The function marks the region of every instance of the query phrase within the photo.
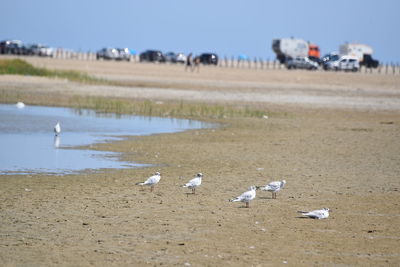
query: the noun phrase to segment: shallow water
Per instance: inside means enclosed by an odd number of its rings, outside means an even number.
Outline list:
[[[86,170],[97,170],[105,168],[128,168],[139,167],[144,165],[131,162],[124,162],[119,160],[121,154],[101,151],[78,149],[75,147],[119,139],[125,136],[145,135],[176,132],[193,129],[212,127],[210,124],[198,121],[166,118],[105,114],[97,114],[91,110],[34,106],[30,106],[20,109],[13,105],[0,105],[0,174],[29,174],[36,173],[61,174],[68,174]],[[59,121],[61,125],[61,134],[56,137],[53,131],[54,125]]]

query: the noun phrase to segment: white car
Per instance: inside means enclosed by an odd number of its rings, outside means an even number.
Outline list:
[[[318,69],[319,65],[315,62],[311,60],[307,57],[296,57],[292,59],[288,59],[285,64],[288,69],[303,69],[314,70]]]
[[[341,56],[338,60],[326,62],[326,69],[329,70],[334,70],[338,71],[339,70],[350,71],[354,71],[354,72],[358,71],[360,67],[358,58],[353,56]]]

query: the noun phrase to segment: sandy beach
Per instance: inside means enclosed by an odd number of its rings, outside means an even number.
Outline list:
[[[53,69],[83,71],[94,76],[120,82],[123,86],[85,85],[59,79],[5,75],[0,75],[0,99],[36,104],[57,105],[74,96],[90,96],[125,99],[135,101],[185,102],[258,107],[269,115],[264,118],[245,118],[240,117],[217,119],[203,118],[221,124],[218,128],[188,131],[180,133],[128,138],[122,141],[95,145],[94,149],[122,152],[124,160],[154,164],[150,167],[61,176],[32,175],[22,176],[0,176],[0,266],[220,266],[227,264],[234,266],[398,266],[400,257],[400,75],[384,74],[293,71],[281,70],[257,70],[214,67],[202,67],[199,72],[185,72],[183,65],[146,64],[118,62],[32,58],[24,58],[35,66]],[[243,203],[231,203],[227,200],[239,195],[253,185],[264,185],[268,182],[283,179],[288,183],[274,200],[268,192],[257,191],[257,196],[246,209]],[[296,211],[319,209],[328,206],[332,211],[328,220],[301,219]],[[162,172],[162,179],[153,191],[134,184],[144,180],[156,171]],[[204,173],[203,182],[194,195],[181,186],[199,172]]]

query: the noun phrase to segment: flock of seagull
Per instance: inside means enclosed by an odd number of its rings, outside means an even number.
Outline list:
[[[256,196],[256,190],[268,191],[272,193],[272,199],[276,199],[278,193],[285,185],[287,181],[283,180],[281,181],[275,181],[271,182],[264,186],[251,186],[248,191],[243,193],[237,197],[229,200],[231,202],[242,202],[246,204],[246,208],[249,208],[249,204]],[[299,214],[300,212],[303,216],[315,219],[324,219],[329,217],[330,208],[322,208],[324,209],[309,211],[298,211]],[[196,188],[200,186],[202,182],[203,173],[198,173],[195,177],[185,184],[181,186],[192,190],[192,194],[196,194],[195,193]],[[160,182],[161,176],[160,172],[156,172],[155,174],[151,176],[143,182],[136,183],[136,185],[142,185],[150,186],[150,191],[153,192],[155,185]]]
[[[237,197],[229,200],[231,202],[242,202],[246,204],[246,208],[249,208],[249,204],[256,196],[256,190],[268,191],[272,193],[272,199],[277,199],[277,194],[285,185],[287,181],[283,180],[281,181],[275,181],[271,182],[264,186],[251,186],[248,191],[243,193]],[[324,209],[309,211],[297,211],[303,215],[303,216],[315,219],[324,219],[329,217],[330,208],[322,208]],[[142,185],[150,186],[150,192],[153,192],[155,185],[160,182],[161,176],[161,172],[157,172],[151,176],[143,182],[136,183],[136,185]],[[198,173],[195,177],[182,186],[183,187],[188,188],[192,190],[192,194],[195,194],[196,188],[200,186],[202,182],[203,173]],[[60,122],[57,122],[54,128],[55,137],[61,133],[61,127]],[[21,109],[25,107],[25,103],[19,102],[15,105]]]

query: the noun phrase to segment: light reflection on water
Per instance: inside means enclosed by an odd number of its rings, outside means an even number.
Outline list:
[[[91,110],[77,110],[66,108],[61,108],[34,106],[27,106],[22,109],[17,109],[15,105],[0,105],[0,175],[9,174],[26,174],[33,173],[66,174],[87,170],[96,170],[104,168],[128,168],[144,166],[136,163],[119,161],[121,155],[117,153],[89,150],[75,149],[73,147],[93,144],[121,138],[121,136],[145,135],[177,132],[192,129],[211,127],[213,125],[198,121],[164,118],[106,114],[98,114]],[[58,137],[54,135],[53,128],[58,120],[61,125],[61,133]]]

